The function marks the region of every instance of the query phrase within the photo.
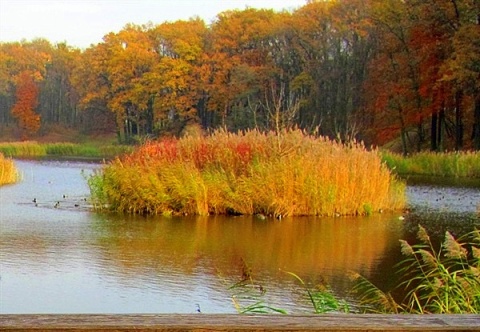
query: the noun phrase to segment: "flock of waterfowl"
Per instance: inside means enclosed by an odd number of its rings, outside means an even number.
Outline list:
[[[80,197],[78,197],[70,199],[69,198],[66,194],[62,195],[63,200],[59,200],[40,202],[37,198],[33,198],[32,203],[34,203],[35,207],[52,207],[56,209],[63,208],[67,209],[76,208],[82,208],[87,207],[88,209],[87,202],[87,198],[85,197],[78,198]]]

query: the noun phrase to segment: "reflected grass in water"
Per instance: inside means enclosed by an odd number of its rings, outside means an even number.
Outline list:
[[[109,216],[103,221],[95,223],[96,232],[109,236],[97,238],[101,241],[109,241],[101,246],[109,246],[107,261],[117,262],[120,266],[127,262],[125,269],[134,269],[156,265],[190,273],[200,264],[207,264],[212,271],[221,271],[225,275],[236,276],[238,272],[231,267],[240,264],[241,260],[248,262],[252,269],[263,273],[277,275],[280,269],[287,271],[302,271],[302,275],[311,275],[320,274],[330,278],[349,269],[354,269],[368,274],[374,269],[378,259],[387,248],[398,239],[401,223],[395,216],[380,215],[364,218],[286,218],[281,221],[270,220],[262,221],[252,217],[176,217],[172,218],[158,217],[153,218]],[[126,259],[141,255],[137,267],[134,260]]]

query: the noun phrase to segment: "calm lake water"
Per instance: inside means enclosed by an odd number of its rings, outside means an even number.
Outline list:
[[[422,223],[432,234],[441,236],[448,228],[458,235],[480,225],[476,211],[480,198],[480,186],[475,182],[469,187],[446,185],[409,185],[407,192],[411,211],[402,221],[399,214],[381,214],[364,218],[287,218],[283,220],[261,220],[254,217],[218,217],[200,218],[128,217],[93,213],[88,203],[89,190],[85,178],[97,168],[99,164],[61,161],[15,161],[23,176],[22,182],[0,188],[0,314],[11,313],[195,313],[199,307],[203,313],[235,313],[232,297],[236,291],[228,288],[241,280],[245,269],[250,270],[253,280],[265,290],[264,302],[294,313],[311,313],[305,292],[287,271],[296,273],[312,287],[322,282],[330,284],[334,292],[356,304],[349,296],[349,271],[359,272],[385,289],[397,282],[393,267],[401,258],[398,239],[413,240],[417,224]]]

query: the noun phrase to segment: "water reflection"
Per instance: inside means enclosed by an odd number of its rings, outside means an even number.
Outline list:
[[[353,270],[370,276],[388,249],[396,246],[397,241],[401,236],[402,225],[397,216],[379,216],[367,218],[305,218],[285,219],[281,221],[271,220],[259,220],[254,217],[164,218],[134,218],[104,217],[98,216],[95,225],[98,243],[102,255],[101,260],[122,269],[124,274],[151,274],[154,270],[178,272],[182,274],[191,274],[200,269],[214,277],[220,275],[233,279],[241,275],[242,261],[246,262],[258,278],[273,278],[282,280],[290,278],[283,271],[291,271],[307,277],[320,276],[329,280],[335,279],[338,287],[340,281],[345,281],[346,271]]]
[[[322,278],[329,282],[338,294],[345,295],[349,285],[346,275],[349,270],[357,271],[386,288],[395,282],[391,267],[401,258],[397,239],[412,236],[416,223],[425,221],[417,211],[426,210],[413,204],[412,212],[405,221],[400,221],[397,215],[384,214],[365,218],[301,218],[278,220],[260,220],[253,217],[165,218],[127,217],[92,213],[84,199],[90,194],[84,178],[99,165],[84,163],[16,161],[23,174],[23,181],[15,185],[0,188],[0,313],[195,313],[198,304],[203,312],[226,313],[234,312],[228,287],[240,279],[244,262],[251,268],[254,278],[267,289],[266,301],[291,312],[307,310],[308,302],[293,278],[283,272],[293,271],[312,284]],[[409,195],[419,202],[431,200],[431,190],[419,187],[421,191],[410,189]],[[478,189],[461,195],[477,200]],[[469,227],[478,224],[478,218],[473,217]],[[469,209],[464,214],[474,216]],[[432,222],[432,228],[438,227],[438,223]],[[457,195],[448,193],[448,198]]]

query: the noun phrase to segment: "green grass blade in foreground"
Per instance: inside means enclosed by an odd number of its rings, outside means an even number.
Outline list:
[[[319,314],[331,312],[343,312],[348,313],[350,309],[346,301],[337,299],[330,289],[324,285],[321,285],[318,290],[313,290],[308,287],[301,277],[294,273],[286,271],[286,273],[294,277],[301,284],[303,288],[306,292],[311,303],[315,313]]]

